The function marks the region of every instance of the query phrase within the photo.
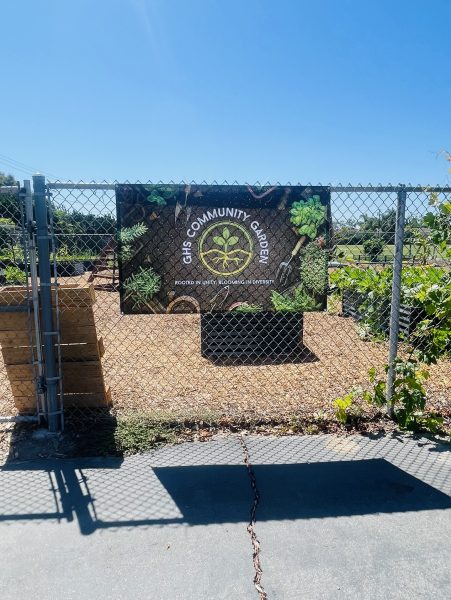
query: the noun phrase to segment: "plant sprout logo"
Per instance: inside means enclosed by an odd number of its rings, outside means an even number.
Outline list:
[[[212,225],[205,230],[199,240],[198,247],[199,257],[202,264],[211,272],[215,274],[225,276],[236,275],[242,272],[249,264],[253,256],[253,242],[251,236],[244,226],[233,222],[223,221]]]

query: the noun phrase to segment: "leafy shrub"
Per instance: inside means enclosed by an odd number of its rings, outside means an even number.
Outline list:
[[[365,294],[380,287],[381,279],[388,280],[389,287],[391,290],[392,270],[388,268],[378,272],[372,268],[363,268],[350,266],[346,266],[331,273],[330,278],[330,282],[341,291],[348,290]]]
[[[17,195],[14,193],[9,193],[3,194],[3,192],[0,196],[0,215],[6,216],[12,220],[14,224],[19,225],[22,219],[21,206],[17,199]],[[0,185],[11,185],[7,183],[1,183],[1,173],[0,176]]]
[[[379,237],[372,237],[363,242],[363,246],[365,254],[373,261],[376,261],[382,253],[385,246],[384,240]]]
[[[276,292],[274,289],[271,294],[271,301],[273,306],[276,311],[289,311],[293,312],[298,311],[303,312],[320,310],[321,306],[312,295],[307,292],[302,285],[301,285],[296,288],[292,294]]]
[[[67,246],[68,245],[62,244],[58,249],[56,255],[57,259],[64,259],[68,260],[72,256]]]
[[[10,258],[14,261],[23,260],[23,250],[20,244],[21,230],[17,228],[13,219],[6,217],[0,217],[0,253],[3,259]]]
[[[451,275],[446,268],[427,266],[412,266],[403,268],[401,282],[401,303],[420,309],[425,315],[417,324],[408,341],[416,348],[417,357],[423,362],[434,363],[441,357],[451,354]],[[384,335],[381,329],[381,322],[388,317],[388,308],[391,298],[393,271],[391,267],[378,271],[370,268],[364,269],[349,266],[331,273],[330,282],[340,291],[349,290],[363,295],[364,300],[359,309],[363,317],[360,324],[367,334],[375,338],[379,338]]]
[[[87,214],[77,211],[64,210],[59,208],[54,207],[53,212],[53,223],[57,249],[62,245],[67,246],[69,253],[74,256],[80,253],[89,254],[94,256],[98,254],[100,249],[115,235],[116,229],[116,223],[114,218],[110,215],[105,214],[103,215]]]
[[[341,424],[346,425],[351,424],[356,421],[361,414],[361,408],[355,401],[357,397],[357,391],[351,391],[350,393],[342,397],[338,398],[334,401],[335,415],[337,419]]]
[[[321,204],[320,196],[315,195],[304,201],[295,201],[292,205],[290,212],[290,219],[292,224],[296,226],[297,231],[301,236],[306,235],[310,240],[314,240],[318,236],[319,228],[325,223],[327,214],[326,211],[326,207]]]
[[[423,228],[416,232],[415,240],[420,248],[419,254],[423,257],[424,263],[428,257],[437,253],[443,258],[451,259],[451,200],[439,200],[437,193],[432,193],[430,199],[430,205],[436,208],[436,212],[428,212],[423,219]]]
[[[427,364],[436,363],[439,358],[451,354],[451,273],[441,277],[441,281],[430,284],[423,283],[417,286],[413,294],[412,303],[421,307],[426,316],[419,322],[414,330],[411,341],[415,345],[418,358]]]
[[[415,431],[423,427],[433,432],[438,431],[444,420],[435,415],[429,415],[425,413],[425,408],[427,397],[424,383],[429,376],[428,371],[420,366],[415,360],[405,360],[397,359],[395,363],[395,377],[393,393],[391,400],[394,408],[394,416],[397,423],[404,429]],[[370,380],[373,384],[373,392],[363,392],[366,400],[380,407],[387,405],[386,390],[386,379],[377,379],[375,368],[369,370]],[[388,373],[388,365],[385,365],[385,372]]]
[[[361,295],[364,299],[359,308],[362,318],[360,325],[366,333],[369,333],[374,339],[382,339],[385,335],[384,326],[388,318],[388,309],[391,297],[392,279],[393,275],[391,267],[378,272],[372,268],[361,268],[348,266],[333,272],[330,276],[330,281],[332,285],[342,292],[346,290]]]
[[[24,259],[24,254],[23,247],[18,245],[14,245],[4,248],[0,251],[1,259],[4,260],[10,260],[14,262],[22,262]]]
[[[130,298],[133,303],[133,308],[139,308],[147,304],[161,288],[161,277],[151,268],[140,267],[137,272],[125,280],[123,284],[126,294],[126,298]]]
[[[24,271],[15,266],[9,266],[5,268],[4,275],[7,284],[15,285],[13,284],[25,284],[27,279],[27,275]]]

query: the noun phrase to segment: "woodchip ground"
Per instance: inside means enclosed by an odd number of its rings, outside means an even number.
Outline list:
[[[322,313],[305,313],[304,318],[304,351],[300,362],[233,364],[216,364],[200,355],[200,320],[198,315],[120,315],[119,296],[116,292],[97,290],[94,310],[98,335],[103,337],[105,352],[102,360],[106,385],[110,387],[114,411],[140,411],[170,418],[206,419],[210,418],[245,419],[282,419],[291,415],[310,417],[319,413],[333,411],[333,401],[355,388],[368,386],[368,368],[375,367],[382,372],[388,353],[387,344],[364,341],[359,338],[354,321],[336,314]],[[430,368],[431,375],[428,381],[429,407],[446,415],[451,414],[451,366],[449,361],[444,361]],[[0,366],[0,414],[14,414],[14,409],[5,370]],[[363,406],[363,410],[371,413],[371,408]]]

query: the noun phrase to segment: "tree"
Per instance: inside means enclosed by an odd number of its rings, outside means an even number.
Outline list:
[[[98,254],[116,232],[116,223],[114,218],[110,215],[101,215],[87,214],[74,210],[54,209],[53,214],[54,229],[57,249],[64,249],[70,254],[85,253]]]
[[[21,222],[21,208],[15,193],[8,194],[1,193],[0,196],[0,218],[7,219],[11,219],[16,226]],[[0,172],[0,186],[14,186],[18,183],[12,175]]]
[[[14,176],[10,174],[4,174],[6,173],[0,171],[0,186],[14,186],[18,184],[18,183]]]
[[[384,240],[380,237],[372,237],[363,243],[363,247],[366,255],[373,261],[376,261],[382,252],[385,246]]]
[[[387,244],[394,244],[396,225],[396,209],[389,209],[389,210],[376,216],[363,215],[361,227],[362,231],[374,233],[380,233],[382,240]],[[369,240],[373,236],[368,236]]]

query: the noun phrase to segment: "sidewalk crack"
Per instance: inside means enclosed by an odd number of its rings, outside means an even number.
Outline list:
[[[240,442],[244,456],[244,462],[246,466],[253,494],[253,500],[250,515],[250,520],[247,529],[251,539],[253,554],[253,564],[255,573],[253,581],[259,596],[259,600],[267,600],[268,596],[261,582],[263,572],[261,566],[260,558],[261,552],[260,542],[257,537],[255,530],[256,518],[257,509],[260,501],[260,496],[257,485],[256,477],[251,464],[249,450],[242,435],[240,435]]]

